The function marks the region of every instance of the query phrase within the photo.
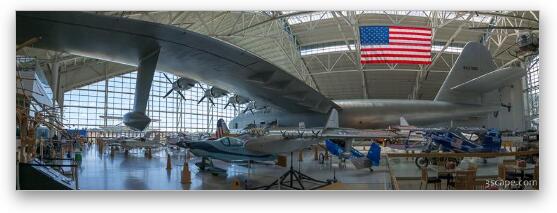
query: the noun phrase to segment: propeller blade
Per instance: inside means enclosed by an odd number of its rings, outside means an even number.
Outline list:
[[[164,73],[163,74],[168,81],[168,82],[172,84],[173,83],[169,77]]]
[[[178,94],[183,98],[181,99],[186,100],[185,96],[180,92],[182,91],[176,90],[177,93],[178,91]]]
[[[166,95],[162,97],[165,98],[172,93],[173,89],[171,89],[166,93]]]
[[[245,114],[249,109],[247,106],[243,111],[242,113]]]
[[[236,110],[237,110],[237,109],[234,103],[232,103],[233,108]]]
[[[197,103],[198,104],[202,102],[206,97],[207,96],[203,96]]]
[[[198,84],[203,91],[205,91],[205,88],[201,85],[203,84],[199,83]]]
[[[230,102],[229,102],[224,106],[224,110],[225,109],[229,106]]]
[[[213,106],[215,105],[212,99],[212,98],[209,97],[208,99]]]

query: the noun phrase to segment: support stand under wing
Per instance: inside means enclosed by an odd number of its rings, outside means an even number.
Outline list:
[[[283,187],[287,189],[302,190],[311,190],[318,189],[325,186],[330,185],[337,180],[329,181],[323,181],[315,179],[299,171],[294,170],[293,165],[293,151],[290,154],[290,169],[282,175],[276,180],[272,183],[268,185],[261,186],[252,188],[249,190],[256,190],[260,189],[269,190],[274,186],[278,186],[279,188]],[[312,187],[308,187],[303,184],[305,183],[309,183],[313,185]]]

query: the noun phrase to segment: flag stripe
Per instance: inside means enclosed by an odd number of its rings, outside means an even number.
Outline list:
[[[361,61],[361,64],[431,64],[431,61],[411,61],[395,60],[383,61],[377,60],[379,61]]]
[[[426,46],[430,46],[431,44],[431,42],[429,41],[411,40],[405,39],[391,39],[389,40],[390,44],[397,43],[415,44],[425,44]]]
[[[361,47],[363,49],[367,49],[371,48],[378,49],[387,49],[385,48],[392,49],[402,49],[419,50],[425,50],[430,51],[431,49],[431,47],[416,46],[412,46],[410,47],[406,45],[365,45]]]
[[[422,38],[406,37],[391,36],[389,37],[390,41],[398,40],[415,41],[425,41],[421,43],[430,43],[431,39],[432,38]]]
[[[416,43],[400,42],[390,42],[390,44],[399,45],[414,46],[420,46],[427,47],[431,47],[431,44],[422,44]]]
[[[418,38],[431,40],[431,36],[418,35],[404,34],[392,34],[391,32],[390,37],[391,38],[395,37],[400,38]]]
[[[366,57],[365,58],[369,57],[373,58],[378,57],[402,57],[419,58],[425,58],[429,59],[432,57],[429,55],[421,55],[403,54],[362,54],[361,56],[362,58]]]
[[[361,61],[366,61],[383,60],[387,61],[390,60],[396,60],[413,61],[431,61],[431,58],[425,58],[407,57],[374,57],[372,58],[362,58]]]
[[[389,26],[390,29],[405,29],[420,30],[431,31],[431,29],[430,28],[418,27],[412,27],[396,26]]]
[[[398,51],[413,52],[426,52],[428,53],[432,51],[429,49],[418,49],[400,48],[361,48],[362,53],[363,52],[370,51]]]
[[[410,32],[394,31],[390,31],[390,34],[401,35],[414,35],[427,36],[431,36],[431,33],[424,33],[414,32]]]
[[[382,50],[376,51],[378,50],[374,50],[370,51],[362,51],[361,53],[362,55],[371,54],[400,54],[417,55],[426,55],[430,56],[431,54],[429,51],[425,52],[419,51],[421,52],[405,51],[396,51],[386,50]]]

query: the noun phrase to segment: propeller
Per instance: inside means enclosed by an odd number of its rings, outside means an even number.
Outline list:
[[[260,110],[264,110],[268,109],[268,106],[266,105],[256,105],[258,104],[254,101],[250,101],[248,105],[246,107],[242,112],[243,113],[247,113],[245,112],[249,111],[253,114],[252,115],[254,114],[254,110],[256,111]]]
[[[229,101],[224,107],[225,110],[230,104],[231,104],[236,111],[236,107],[234,103]]]
[[[213,106],[215,105],[213,98],[218,98],[227,95],[228,93],[227,91],[214,86],[206,90],[202,87],[201,87],[204,91],[204,95],[197,103],[197,104],[201,103],[206,97]]]
[[[182,77],[177,80],[173,82],[172,81],[164,72],[163,74],[167,80],[172,86],[172,88],[162,97],[164,98],[168,97],[173,91],[175,91],[181,96],[183,100],[186,100],[185,96],[183,94],[180,90],[186,90],[191,88],[194,87],[197,82],[195,80],[184,78]]]
[[[245,104],[250,102],[250,99],[240,96],[238,94],[232,95],[234,96],[229,97],[228,102],[225,106],[224,109],[225,109],[230,105],[232,105],[236,111],[236,106],[237,105]]]

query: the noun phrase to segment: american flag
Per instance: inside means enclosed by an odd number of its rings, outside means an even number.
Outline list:
[[[360,42],[361,64],[431,64],[431,49],[432,45],[431,38],[431,28],[391,26],[362,26],[360,29]]]

